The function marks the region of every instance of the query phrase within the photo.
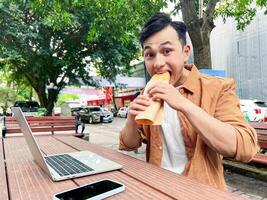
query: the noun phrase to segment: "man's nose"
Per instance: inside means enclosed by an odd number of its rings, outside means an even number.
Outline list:
[[[163,56],[159,55],[157,55],[154,63],[154,68],[160,68],[164,66],[165,64],[165,58]]]

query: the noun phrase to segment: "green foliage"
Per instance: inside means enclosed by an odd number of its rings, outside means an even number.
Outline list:
[[[194,49],[194,61],[196,65],[200,68],[204,67],[211,66],[211,58],[209,41],[211,32],[215,26],[214,19],[219,16],[223,16],[224,22],[229,16],[235,19],[237,23],[237,29],[242,30],[252,21],[255,16],[257,11],[261,8],[265,9],[265,14],[267,14],[267,0],[203,0],[203,14],[201,18],[199,18],[199,0],[169,0],[176,5],[172,13],[175,14],[180,11],[183,15],[183,19],[188,28],[188,32],[190,36]]]
[[[56,106],[59,107],[64,103],[68,101],[79,99],[79,96],[75,94],[59,94],[58,101],[57,99]]]
[[[165,4],[164,0],[116,0],[75,0],[71,1],[67,0],[50,0],[52,1],[38,0],[25,1],[23,0],[1,0],[0,5],[0,68],[7,64],[14,80],[24,79],[33,87],[39,98],[41,105],[47,108],[50,113],[56,100],[60,90],[68,84],[76,84],[82,81],[86,84],[93,84],[90,74],[90,68],[95,67],[100,75],[112,81],[117,74],[124,74],[128,73],[130,67],[129,62],[140,55],[138,40],[138,34],[145,20],[160,9]],[[52,84],[55,86],[51,89],[46,91],[46,86]]]
[[[0,107],[3,107],[1,108],[6,109],[12,105],[13,105],[16,99],[16,92],[10,88],[4,87],[0,87]]]
[[[34,115],[37,116],[47,116],[48,114],[48,110],[45,108],[39,108],[36,114]]]
[[[31,93],[29,88],[30,87],[22,84],[20,85],[14,89],[5,85],[6,84],[2,84],[2,85],[0,88],[0,107],[6,109],[11,106],[13,106],[15,101],[19,101],[30,100],[32,99],[30,93]]]
[[[23,100],[31,100],[34,95],[32,91],[30,86],[25,82],[22,80],[18,80],[16,81],[12,80],[11,74],[6,70],[9,68],[4,67],[0,73],[0,78],[1,76],[0,83],[0,107],[1,107],[5,110],[9,107],[14,105],[15,100],[16,101]]]
[[[267,5],[267,1],[265,0],[257,0],[256,2],[252,0],[221,0],[216,10],[215,16],[222,16],[225,21],[227,17],[233,17],[237,22],[237,29],[242,30],[248,25],[249,25],[255,16],[258,8],[264,8],[266,9]],[[266,10],[265,14],[267,14]]]
[[[250,24],[250,23],[253,19],[254,18],[258,8],[261,8],[265,9],[265,14],[267,14],[267,1],[265,0],[255,0],[257,1],[251,0],[220,0],[217,5],[215,11],[213,18],[214,19],[219,16],[223,17],[224,21],[225,21],[227,17],[232,17],[236,20],[237,24],[237,29],[242,30],[244,30],[245,27]],[[172,13],[175,13],[181,10],[181,7],[180,0],[170,0],[170,2],[172,2],[176,4],[175,8]],[[199,0],[194,0],[195,9],[198,16],[199,8]],[[206,9],[209,3],[213,1],[214,0],[203,0],[203,8]]]

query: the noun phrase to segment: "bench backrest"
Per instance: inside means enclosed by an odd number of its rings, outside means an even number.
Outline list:
[[[54,131],[71,131],[76,129],[76,124],[75,117],[71,117],[51,116],[47,116],[37,117],[27,116],[26,119],[28,121],[29,125],[31,128],[32,132],[50,132],[54,135]],[[5,124],[6,132],[7,134],[14,133],[21,133],[21,130],[17,121],[14,117],[6,117],[5,120]]]
[[[267,123],[263,122],[250,122],[250,125],[256,130],[258,138],[258,142],[259,146],[263,149],[267,149]]]
[[[250,125],[255,129],[263,130],[267,130],[267,123],[265,122],[249,122]]]

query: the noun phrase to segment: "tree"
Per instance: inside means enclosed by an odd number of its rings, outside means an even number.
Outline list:
[[[15,91],[8,87],[1,87],[0,90],[0,106],[3,110],[4,115],[5,114],[7,110],[12,104],[15,100],[16,99],[16,95]]]
[[[16,80],[24,77],[27,82],[33,87],[38,96],[41,106],[47,108],[48,112],[51,113],[60,91],[68,84],[78,84],[81,80],[86,84],[94,84],[90,76],[90,67],[95,67],[100,75],[113,81],[115,77],[118,73],[124,74],[128,72],[130,67],[129,62],[140,55],[139,44],[137,39],[137,35],[144,21],[161,8],[165,4],[163,0],[158,1],[150,0],[119,0],[115,1],[111,0],[78,0],[74,1],[62,0],[61,1],[55,0],[50,1],[40,0],[2,0],[0,3],[0,67],[7,64],[11,73]]]
[[[199,69],[206,68],[210,69],[212,65],[211,61],[210,46],[210,34],[214,27],[215,27],[214,20],[216,17],[221,16],[225,19],[227,17],[234,17],[237,22],[237,28],[242,30],[246,26],[249,24],[255,15],[256,11],[255,5],[253,5],[254,0],[202,0],[204,6],[200,6],[201,0],[171,0],[172,3],[173,1],[176,5],[173,13],[182,12],[183,20],[187,26],[189,35],[192,41],[194,53],[194,60],[196,65]],[[267,7],[267,0],[257,0],[255,4],[259,7]]]
[[[237,1],[231,0],[223,0],[225,1],[221,1],[217,8],[215,13],[215,17],[218,16],[222,16],[225,21],[227,17],[232,17],[236,20],[237,24],[237,29],[240,30],[244,30],[245,27],[250,24],[250,23],[256,15],[257,9],[262,8],[267,8],[267,1],[265,0],[257,0],[256,2],[252,0],[235,0]],[[265,14],[267,14],[267,10],[265,10]]]
[[[1,76],[0,83],[0,106],[3,110],[5,112],[11,106],[13,106],[15,101],[18,100],[32,100],[33,94],[29,85],[22,80],[18,80],[18,82],[15,82],[10,75],[12,75],[7,71],[8,67],[6,66],[5,65],[0,73],[0,78]]]
[[[63,93],[63,94],[61,93],[58,98],[57,102],[56,103],[57,107],[59,107],[64,103],[70,100],[75,100],[79,99],[79,96],[75,94],[69,94]]]

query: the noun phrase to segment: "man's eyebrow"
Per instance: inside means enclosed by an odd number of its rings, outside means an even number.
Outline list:
[[[173,44],[169,41],[166,41],[164,42],[159,45],[160,47],[168,44],[171,45]],[[144,50],[150,49],[153,47],[149,46],[152,44],[146,44],[148,45],[144,45]]]
[[[167,41],[162,43],[161,42],[160,46],[163,46],[167,44],[173,45],[172,44],[170,41]]]
[[[147,46],[149,45],[145,46],[144,47],[144,51],[148,49],[151,49],[151,46]]]

